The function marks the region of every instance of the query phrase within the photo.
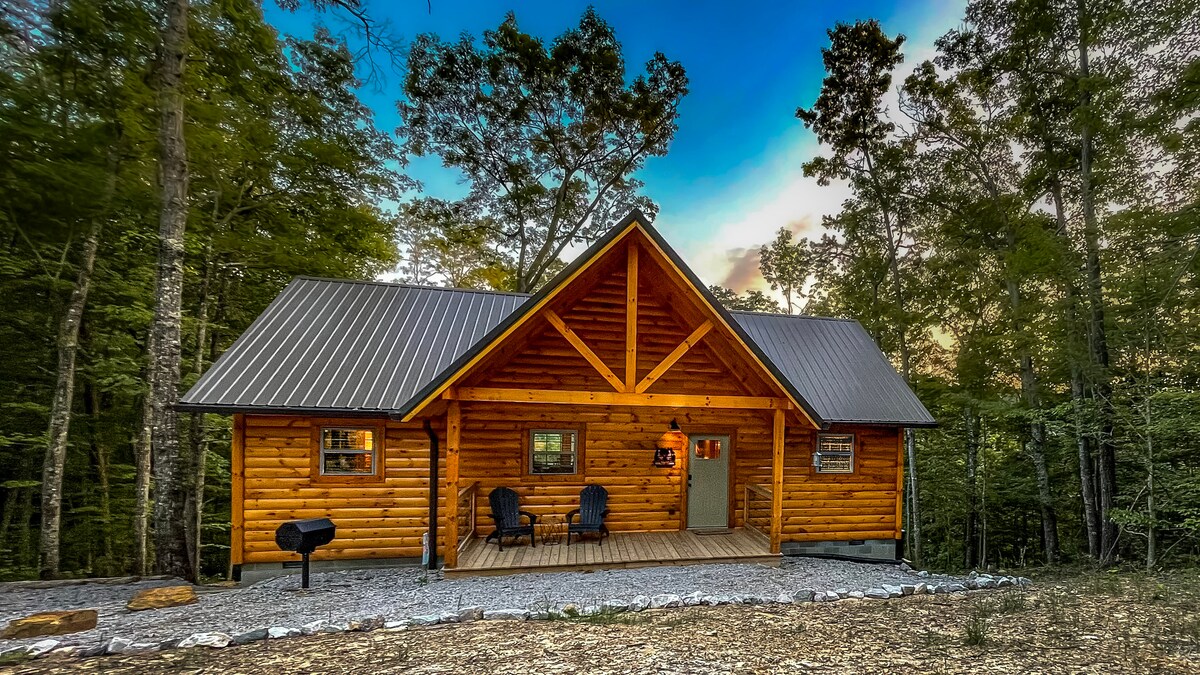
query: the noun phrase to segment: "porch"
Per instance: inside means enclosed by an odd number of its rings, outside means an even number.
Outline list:
[[[526,538],[517,544],[505,546],[502,552],[495,543],[487,543],[481,537],[466,540],[458,557],[458,567],[445,569],[445,577],[496,575],[532,572],[586,571],[670,565],[733,563],[753,563],[777,566],[781,563],[779,554],[771,554],[769,539],[753,528],[738,528],[704,535],[689,530],[656,532],[614,532],[599,546],[592,537],[567,546],[564,539],[554,545],[547,545],[540,540],[535,548],[528,546]]]

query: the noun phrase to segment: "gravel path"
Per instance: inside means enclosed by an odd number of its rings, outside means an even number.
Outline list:
[[[94,644],[118,635],[139,642],[159,642],[209,630],[234,634],[274,626],[298,627],[317,620],[340,622],[375,617],[391,620],[476,606],[486,609],[537,608],[574,603],[584,606],[607,599],[659,594],[754,595],[769,597],[806,588],[816,590],[864,590],[884,584],[912,583],[915,577],[891,565],[789,557],[778,567],[733,564],[661,567],[620,570],[445,579],[416,568],[314,573],[310,590],[299,589],[299,575],[275,578],[245,588],[202,588],[198,604],[132,613],[124,609],[129,598],[144,588],[169,584],[161,580],[117,585],[88,584],[42,589],[0,585],[0,624],[36,612],[91,607],[99,610],[99,623],[95,630],[55,637],[66,644]],[[0,650],[36,640],[0,641]],[[951,579],[934,575],[928,581]]]

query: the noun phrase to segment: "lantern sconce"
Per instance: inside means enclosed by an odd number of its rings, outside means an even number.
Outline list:
[[[657,467],[666,468],[675,467],[677,454],[683,451],[686,443],[686,437],[681,430],[676,420],[672,419],[668,430],[658,440],[653,464]]]

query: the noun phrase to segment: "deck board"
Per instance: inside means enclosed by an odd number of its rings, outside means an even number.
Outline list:
[[[447,576],[459,576],[559,571],[607,569],[668,565],[747,562],[779,565],[780,555],[770,553],[767,539],[742,529],[735,529],[726,534],[699,535],[686,531],[613,533],[600,547],[593,538],[567,546],[564,539],[559,545],[530,547],[525,543],[506,544],[504,551],[480,538],[469,542],[460,555],[458,568],[445,570]]]

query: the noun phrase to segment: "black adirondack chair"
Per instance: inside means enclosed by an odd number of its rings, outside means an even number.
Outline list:
[[[530,536],[530,547],[536,547],[535,538],[535,529],[537,518],[535,514],[519,509],[519,495],[511,489],[504,487],[493,489],[489,495],[489,501],[491,509],[491,516],[495,524],[495,529],[484,541],[495,539],[501,551],[503,550],[503,540],[505,536],[513,537]],[[521,525],[522,516],[528,519],[528,525]]]
[[[580,494],[580,508],[570,511],[567,515],[567,545],[570,546],[571,534],[581,535],[585,533],[598,533],[597,545],[601,545],[604,538],[608,536],[608,530],[604,523],[604,518],[608,515],[607,502],[608,494],[606,489],[599,485],[592,484],[585,487]],[[577,515],[580,522],[573,522]]]

